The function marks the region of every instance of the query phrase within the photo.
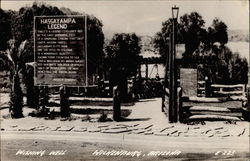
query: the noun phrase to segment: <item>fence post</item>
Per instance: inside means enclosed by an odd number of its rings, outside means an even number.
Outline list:
[[[121,116],[120,111],[121,105],[120,94],[117,86],[113,87],[113,120],[116,121],[120,121],[121,117],[120,114]]]
[[[165,87],[163,86],[162,98],[162,102],[161,111],[164,112],[165,102],[165,95],[166,91],[165,93]]]
[[[69,117],[70,115],[69,100],[69,96],[68,92],[66,88],[66,86],[61,85],[59,90],[60,92],[60,107],[61,117]]]
[[[211,95],[211,84],[210,80],[206,75],[205,80],[205,97],[210,97]]]
[[[178,87],[177,92],[177,121],[182,122],[183,121],[183,117],[182,119],[183,116],[182,111],[182,88],[180,87]]]
[[[247,106],[250,110],[250,85],[247,89],[247,100],[248,102],[247,101],[248,106]]]
[[[250,87],[248,87],[247,90],[247,99],[246,108],[243,108],[242,115],[242,117],[245,119],[243,120],[250,121]]]

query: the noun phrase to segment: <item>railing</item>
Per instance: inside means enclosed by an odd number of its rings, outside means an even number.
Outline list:
[[[245,89],[246,85],[245,84],[229,85],[216,84],[212,84],[211,87],[212,89],[214,94],[216,94],[226,96],[244,96],[246,95],[246,91]]]
[[[190,116],[197,115],[197,116],[190,119],[205,119],[210,120],[216,119],[220,120],[235,119],[241,119],[242,116],[244,120],[249,120],[249,112],[245,112],[245,114],[242,114],[238,108],[234,107],[227,108],[217,107],[218,102],[214,102],[214,100],[212,99],[218,99],[220,98],[199,98],[198,96],[196,101],[195,101],[190,98],[183,97],[181,88],[178,88],[177,93],[177,106],[175,110],[177,111],[177,120],[181,122],[185,122],[189,121],[190,117]],[[212,84],[211,86],[214,93],[214,94],[230,96],[231,99],[237,101],[241,101],[245,100],[246,96],[246,85],[243,84],[231,85]],[[169,97],[171,94],[168,88],[164,88],[164,93],[162,97],[162,112],[164,112],[169,118],[169,116],[173,117],[170,112],[171,111],[169,105]],[[250,97],[249,95],[247,108],[250,112]],[[197,112],[197,107],[201,108],[202,110]],[[225,110],[224,111],[220,112],[221,109]],[[209,103],[205,106],[204,103]],[[183,102],[185,102],[184,104],[183,106]],[[190,107],[191,105],[192,109]],[[236,98],[238,99],[233,99]]]

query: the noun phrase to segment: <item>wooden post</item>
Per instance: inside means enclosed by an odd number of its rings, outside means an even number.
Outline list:
[[[170,35],[170,48],[169,52],[170,50],[169,55],[169,105],[168,112],[169,122],[172,123],[173,121],[173,102],[174,104],[173,97],[173,70],[174,72],[173,65],[173,40],[172,42],[173,38],[173,30]]]
[[[250,121],[250,66],[247,68],[249,68],[248,73],[248,83],[246,91],[247,89],[247,97],[246,108],[243,108],[243,112],[242,115],[244,119],[244,120],[249,121]]]
[[[210,97],[211,95],[211,84],[210,80],[206,75],[205,80],[205,95],[206,97]]]
[[[163,85],[162,99],[162,102],[161,111],[164,112],[165,102],[165,92],[166,94],[165,90],[165,86]]]
[[[247,107],[243,108],[242,113],[242,117],[245,119],[243,120],[250,121],[250,87],[248,87],[247,90],[247,99],[246,106]]]
[[[247,108],[249,108],[250,110],[250,86],[248,87],[247,88]]]
[[[177,109],[178,108],[177,101],[178,97],[177,96],[177,72],[178,68],[177,70],[176,55],[176,48],[177,38],[176,29],[177,23],[177,19],[173,19],[173,47],[173,99],[174,103],[173,104],[173,122],[177,122],[178,120],[177,121],[178,116]]]
[[[113,120],[116,121],[120,121],[121,117],[120,111],[121,105],[120,94],[117,86],[113,87]]]
[[[40,99],[41,93],[40,95],[41,86],[39,85],[37,86],[35,86],[35,91],[36,89],[35,94],[35,104],[36,110],[39,110],[40,106]]]
[[[138,79],[141,79],[141,64],[137,65],[139,66],[138,69]]]
[[[70,117],[70,113],[69,100],[69,96],[68,92],[66,88],[66,86],[61,85],[60,88],[60,107],[61,117]]]
[[[182,122],[183,122],[183,116],[182,112],[183,114],[182,103],[182,88],[180,87],[178,87],[177,92],[177,96],[178,94],[177,99],[177,121]]]
[[[176,26],[177,20],[175,19],[173,19],[172,31],[171,38],[171,46],[170,63],[170,91],[169,108],[169,121],[170,123],[177,122],[177,72],[176,70],[177,68],[175,60],[176,52]]]

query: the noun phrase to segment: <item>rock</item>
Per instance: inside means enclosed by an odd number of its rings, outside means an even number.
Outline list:
[[[222,127],[218,127],[220,128],[216,128],[213,130],[220,130],[224,128]]]
[[[19,131],[30,131],[34,129],[36,127],[22,127],[17,130]]]
[[[58,126],[54,127],[50,127],[44,130],[49,131],[57,131],[60,127],[61,126]]]
[[[46,126],[38,126],[33,129],[31,130],[36,131],[43,131],[49,127]]]
[[[72,130],[75,132],[86,132],[87,130],[87,128],[85,127],[76,127]]]
[[[238,136],[242,136],[244,134],[246,129],[244,128],[242,132],[239,134],[238,135]]]
[[[141,134],[147,132],[147,130],[145,129],[140,129],[136,130],[134,130],[133,129],[132,134]]]
[[[155,133],[152,131],[148,131],[143,134],[145,135],[153,135]]]
[[[57,129],[59,130],[56,131],[70,131],[75,127],[71,126],[63,126]]]
[[[101,129],[97,127],[88,127],[87,130],[89,132],[101,132]]]
[[[126,128],[122,129],[109,129],[103,130],[100,132],[105,133],[114,133],[112,134],[120,133],[131,132],[131,130]]]

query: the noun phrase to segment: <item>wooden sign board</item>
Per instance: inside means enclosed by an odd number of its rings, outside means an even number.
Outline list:
[[[180,86],[182,87],[183,91],[183,96],[197,96],[197,86],[198,82],[197,77],[197,69],[187,68],[180,68]]]
[[[86,35],[86,17],[82,16],[36,16],[34,20],[34,49],[35,71],[35,85],[58,85],[85,86],[87,85],[87,68]]]

